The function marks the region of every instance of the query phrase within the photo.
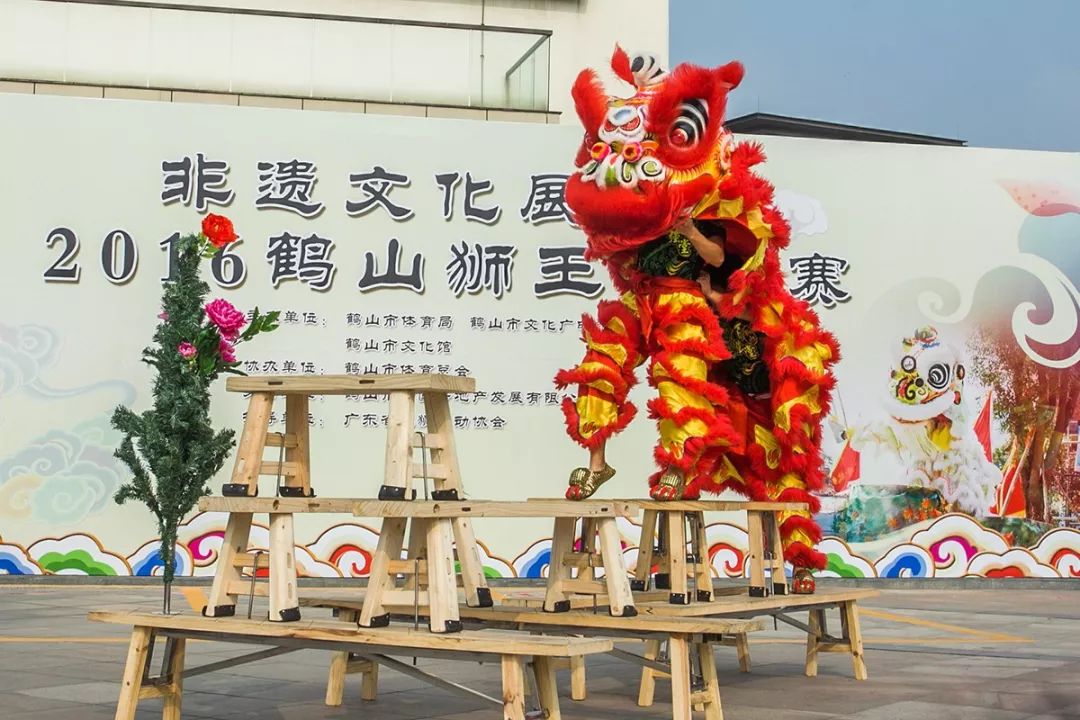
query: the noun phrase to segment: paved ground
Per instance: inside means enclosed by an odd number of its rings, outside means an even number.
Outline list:
[[[823,655],[817,679],[802,675],[803,643],[794,629],[769,630],[752,636],[753,672],[740,674],[733,648],[721,648],[717,655],[725,714],[728,720],[793,720],[814,718],[988,720],[1080,718],[1080,591],[1019,590],[889,591],[864,604],[863,623],[870,677],[865,683],[852,680],[848,655]],[[7,720],[100,720],[113,717],[127,641],[123,628],[87,623],[85,609],[153,607],[161,595],[157,588],[0,586],[0,718]],[[350,677],[344,707],[328,708],[322,704],[328,655],[306,651],[196,677],[185,682],[184,718],[230,720],[299,720],[354,717],[366,720],[453,719],[498,717],[484,705],[384,669],[377,702],[361,702],[357,677]],[[589,699],[582,704],[563,699],[563,716],[580,720],[670,718],[669,690],[659,682],[654,707],[646,709],[635,706],[638,669],[607,655],[589,662]],[[420,666],[491,695],[500,695],[498,666],[419,660]],[[199,642],[188,645],[188,667],[248,651],[246,647]],[[160,701],[143,701],[138,718],[160,718]],[[567,695],[568,678],[560,672],[560,689]],[[173,609],[185,605],[178,592]]]

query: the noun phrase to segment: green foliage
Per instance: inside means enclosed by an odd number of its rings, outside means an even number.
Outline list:
[[[114,497],[119,504],[133,499],[143,502],[156,517],[159,529],[165,582],[172,581],[174,569],[173,555],[178,525],[195,506],[199,498],[209,492],[208,482],[222,467],[234,444],[234,430],[215,431],[210,422],[210,385],[218,373],[201,371],[177,352],[178,345],[205,334],[203,307],[210,287],[200,278],[200,264],[204,249],[199,235],[190,235],[180,241],[176,280],[165,285],[163,296],[163,318],[153,336],[154,345],[143,351],[143,360],[155,368],[152,408],[139,414],[122,405],[115,410],[111,424],[125,436],[114,454],[131,470],[132,480],[119,488]],[[273,325],[276,316],[267,322],[267,315],[259,323]],[[212,360],[216,353],[207,351],[206,356]]]

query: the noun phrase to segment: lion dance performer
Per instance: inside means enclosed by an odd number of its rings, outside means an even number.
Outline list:
[[[590,451],[590,465],[572,471],[566,498],[585,499],[616,473],[605,460],[605,443],[631,421],[636,411],[626,396],[636,381],[634,369],[649,359],[648,377],[657,394],[648,403],[650,416],[658,421],[659,441],[653,453],[660,469],[650,478],[651,496],[659,500],[689,499],[731,488],[755,500],[805,502],[815,512],[819,504],[809,491],[821,487],[820,422],[827,412],[838,348],[833,336],[821,329],[815,312],[787,292],[777,254],[789,241],[790,228],[772,203],[773,187],[750,169],[765,159],[759,145],[735,142],[722,125],[727,95],[743,78],[742,64],[732,63],[713,69],[684,64],[666,74],[648,54],[631,57],[617,47],[611,62],[616,75],[636,88],[632,98],[607,97],[594,71],[582,71],[572,92],[586,134],[566,189],[566,201],[588,240],[588,257],[605,261],[621,299],[601,301],[596,319],[584,317],[585,356],[580,364],[555,376],[558,387],[578,386],[576,399],[566,398],[563,408],[570,437]],[[797,567],[822,568],[825,557],[813,549],[821,531],[808,513],[790,513],[781,522],[786,558]]]

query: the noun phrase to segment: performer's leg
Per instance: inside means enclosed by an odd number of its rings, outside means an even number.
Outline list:
[[[640,325],[634,312],[632,300],[601,302],[598,309],[598,322],[587,316],[583,317],[583,339],[587,347],[584,359],[577,367],[558,372],[555,381],[559,388],[578,385],[577,399],[564,398],[563,407],[569,436],[591,452],[589,467],[574,469],[567,493],[568,499],[583,499],[593,494],[597,488],[614,474],[604,458],[605,444],[608,438],[625,427],[634,416],[636,409],[627,399],[628,391],[636,381],[633,369],[642,362]]]
[[[658,396],[649,402],[650,415],[658,420],[659,441],[654,454],[661,471],[651,479],[651,497],[662,500],[677,499],[687,495],[696,496],[698,484],[694,483],[703,470],[702,462],[707,448],[732,444],[734,434],[729,417],[714,406],[725,407],[728,397],[726,391],[709,379],[710,370],[715,363],[728,356],[716,316],[701,295],[695,292],[671,292],[659,295],[654,306],[654,341],[659,348],[649,369],[650,383],[658,390]]]

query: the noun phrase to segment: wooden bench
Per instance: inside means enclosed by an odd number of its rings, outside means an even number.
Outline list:
[[[740,637],[764,627],[760,621],[743,619],[622,616],[574,610],[558,613],[507,607],[476,608],[462,607],[459,612],[465,622],[482,628],[522,630],[546,636],[580,636],[642,639],[656,644],[667,643],[671,660],[665,664],[655,657],[648,657],[614,648],[610,652],[618,658],[639,664],[655,672],[662,672],[672,680],[672,717],[676,720],[689,720],[693,708],[703,709],[707,720],[721,720],[723,716],[714,655],[714,646],[723,642],[726,636]],[[353,618],[363,605],[356,592],[323,591],[304,595],[300,601],[305,606],[330,608],[344,618]],[[327,696],[329,704],[340,704],[340,693],[350,660],[340,655],[331,665]],[[584,663],[571,665],[574,690],[573,699],[584,699]],[[363,698],[374,698],[377,675],[373,668],[362,666],[359,671],[365,672]],[[417,610],[409,606],[389,607],[390,613],[411,616]]]
[[[450,636],[438,635],[401,626],[370,629],[357,628],[355,623],[304,620],[286,624],[235,618],[209,618],[191,615],[165,615],[135,611],[99,611],[88,614],[91,621],[133,626],[115,720],[134,720],[140,699],[160,698],[164,700],[163,720],[180,720],[184,678],[298,649],[319,649],[357,654],[367,661],[405,671],[432,684],[501,706],[503,720],[525,720],[526,684],[524,671],[527,659],[531,658],[536,680],[538,700],[546,717],[559,720],[560,714],[552,659],[609,652],[614,648],[611,640],[600,638],[558,637],[490,631],[462,632]],[[502,700],[492,698],[393,659],[394,655],[445,658],[477,661],[495,659],[501,663]],[[190,639],[269,645],[275,648],[191,669],[184,668],[186,641]],[[160,636],[168,639],[161,677],[147,678],[155,639]]]
[[[774,595],[763,597],[747,597],[741,588],[725,588],[723,592],[717,593],[711,602],[680,606],[662,602],[638,602],[637,607],[642,617],[749,618],[770,617],[803,631],[807,634],[805,673],[809,678],[817,675],[817,655],[822,652],[843,652],[851,654],[854,678],[865,681],[867,673],[857,601],[879,595],[877,590],[856,588],[820,588],[813,594]],[[829,635],[825,612],[830,609],[837,609],[840,615],[841,637]],[[808,622],[804,623],[791,617],[792,612],[808,611]],[[745,659],[744,670],[749,670],[749,653]]]

